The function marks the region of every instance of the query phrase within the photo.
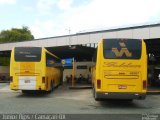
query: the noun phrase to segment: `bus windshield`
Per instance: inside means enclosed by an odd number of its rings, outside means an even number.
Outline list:
[[[140,59],[141,57],[142,42],[140,40],[134,39],[106,39],[108,40],[103,40],[103,52],[104,58],[109,59]]]
[[[41,58],[41,50],[43,50],[39,47],[16,47],[15,50],[15,61],[20,62],[40,62]]]

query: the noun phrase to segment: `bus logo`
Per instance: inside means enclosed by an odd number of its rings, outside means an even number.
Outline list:
[[[114,52],[117,57],[122,57],[124,53],[127,57],[132,57],[132,53],[130,52],[129,51],[126,46],[124,42],[119,42],[119,44],[121,48],[121,50],[119,50],[116,48],[112,48],[112,52]]]

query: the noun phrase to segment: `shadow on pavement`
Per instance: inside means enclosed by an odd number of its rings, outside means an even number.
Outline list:
[[[45,98],[51,95],[53,92],[49,93],[51,92],[39,91],[30,91],[26,93],[21,93],[15,97],[19,98]]]
[[[137,102],[143,102],[140,100],[132,100],[134,101],[128,100],[102,100],[104,101],[99,101],[100,106],[108,108],[132,108],[130,109],[139,108],[147,108],[149,107],[141,105]],[[151,108],[150,106],[149,108]]]

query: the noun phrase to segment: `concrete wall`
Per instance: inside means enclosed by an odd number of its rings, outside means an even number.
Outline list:
[[[156,25],[153,25],[145,27],[141,26],[142,27],[135,27],[124,29],[118,29],[102,31],[92,32],[79,34],[75,34],[68,36],[63,36],[48,38],[43,39],[43,38],[38,40],[30,41],[23,42],[11,43],[0,44],[0,51],[3,51],[10,50],[14,47],[21,46],[29,46],[46,47],[62,46],[71,45],[69,44],[74,45],[84,44],[93,43],[97,43],[100,39],[107,38],[126,38],[143,39],[160,38],[160,32],[159,34],[160,28],[160,24]]]

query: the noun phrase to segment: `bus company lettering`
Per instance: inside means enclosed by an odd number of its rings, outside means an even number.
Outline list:
[[[104,62],[104,67],[135,67],[140,68],[142,66],[140,65],[134,65],[131,63],[122,63],[118,64],[117,62]]]

